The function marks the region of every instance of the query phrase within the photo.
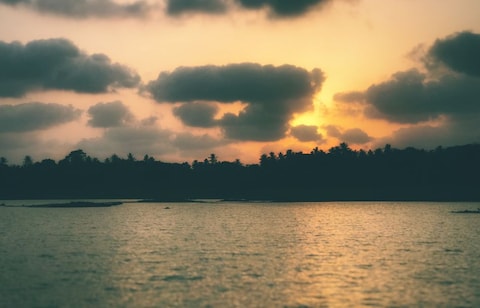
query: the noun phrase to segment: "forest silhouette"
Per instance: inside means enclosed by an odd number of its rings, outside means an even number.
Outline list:
[[[410,201],[480,201],[480,143],[427,150],[413,148],[397,149],[387,144],[384,148],[368,151],[351,149],[345,142],[326,151],[315,148],[309,153],[296,152],[289,150],[284,153],[262,154],[258,164],[244,164],[239,161],[219,161],[216,155],[212,154],[204,160],[191,163],[168,163],[156,160],[148,154],[137,160],[131,153],[124,159],[115,154],[103,161],[89,156],[81,149],[73,151],[57,162],[51,159],[34,162],[30,156],[25,156],[22,165],[9,165],[5,158],[0,158],[0,199],[127,198],[163,201],[180,201],[209,198],[231,200],[312,201],[395,200]]]

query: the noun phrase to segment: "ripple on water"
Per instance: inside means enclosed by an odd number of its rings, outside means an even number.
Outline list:
[[[478,221],[448,214],[452,204],[361,204],[357,203],[267,204],[237,204],[183,204],[176,206],[174,212],[159,211],[163,205],[133,204],[107,210],[100,216],[96,210],[39,212],[26,209],[5,209],[0,229],[0,286],[0,306],[13,307],[47,306],[148,307],[314,307],[361,306],[378,307],[457,306],[480,307],[479,271],[480,232]]]
[[[205,278],[202,276],[194,276],[174,275],[170,275],[164,276],[154,275],[149,278],[149,281],[155,281],[174,282],[178,282],[195,281],[202,280]]]

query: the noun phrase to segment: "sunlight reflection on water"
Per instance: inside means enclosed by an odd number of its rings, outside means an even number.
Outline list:
[[[449,213],[453,209],[478,208],[474,203],[230,203],[194,203],[168,204],[171,209],[165,210],[165,204],[129,204],[108,208],[56,209],[0,208],[0,265],[2,269],[0,297],[4,306],[122,306],[135,307],[156,306],[223,307],[310,306],[314,307],[351,306],[480,306],[479,260],[480,242],[479,215],[460,215]]]

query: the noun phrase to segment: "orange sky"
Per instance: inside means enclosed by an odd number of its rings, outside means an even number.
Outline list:
[[[271,16],[272,8],[249,10],[241,7],[232,0],[228,10],[220,14],[193,11],[177,16],[167,16],[165,1],[148,1],[154,7],[144,16],[100,16],[93,11],[80,17],[67,12],[40,10],[32,5],[9,6],[0,1],[0,41],[6,44],[18,41],[24,44],[40,39],[61,38],[67,39],[87,55],[100,53],[137,73],[142,81],[136,87],[116,89],[110,93],[83,93],[77,91],[40,88],[28,91],[20,96],[0,95],[0,106],[17,106],[30,102],[54,103],[62,105],[71,105],[82,112],[78,118],[36,129],[16,131],[8,127],[0,130],[0,155],[12,162],[20,162],[23,156],[31,154],[36,161],[46,157],[63,158],[69,151],[82,147],[90,155],[103,158],[115,153],[123,157],[131,151],[139,158],[146,154],[168,161],[189,161],[206,158],[210,153],[216,153],[222,161],[239,158],[244,162],[256,162],[264,151],[285,151],[289,148],[306,151],[316,146],[325,150],[345,140],[355,148],[373,148],[387,141],[398,147],[407,146],[409,139],[405,136],[416,135],[407,131],[398,134],[398,129],[432,127],[444,125],[441,111],[435,112],[437,118],[418,122],[394,121],[388,116],[374,118],[364,114],[365,104],[337,102],[332,97],[337,93],[364,91],[372,85],[385,83],[397,72],[417,68],[423,72],[427,71],[421,59],[437,39],[442,39],[461,31],[480,33],[480,2],[476,0],[442,1],[424,0],[409,1],[387,0],[332,0],[325,4],[314,7],[297,16]],[[309,71],[319,67],[326,77],[319,91],[311,99],[311,111],[290,114],[283,138],[260,141],[227,138],[221,125],[209,128],[188,125],[172,111],[186,102],[169,103],[156,101],[148,91],[139,91],[162,72],[172,73],[178,67],[224,66],[246,62],[277,67],[287,64]],[[88,124],[93,115],[87,111],[96,104],[120,101],[130,115],[129,119],[111,126],[97,127]],[[316,126],[321,139],[302,142],[290,129],[301,125]],[[480,142],[480,132],[467,136],[451,135],[459,142]],[[234,111],[250,103],[232,105],[213,101],[219,108]],[[346,135],[349,130],[361,131],[368,137],[368,141]],[[335,126],[340,135],[329,134],[328,126]],[[5,117],[20,117],[14,121],[22,121],[21,116],[5,113]],[[422,144],[420,140],[411,139],[411,144],[417,146]],[[447,145],[456,141],[437,139]],[[120,4],[130,1],[116,1]]]

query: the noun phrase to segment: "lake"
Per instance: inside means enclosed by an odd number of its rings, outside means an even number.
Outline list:
[[[0,207],[0,307],[59,307],[70,306],[107,307],[357,307],[362,306],[385,307],[409,307],[413,306],[436,307],[480,307],[480,214],[452,214],[451,210],[478,209],[480,203],[376,202],[266,203],[230,202],[192,203],[127,203],[119,206],[103,208],[32,208]],[[22,201],[4,201],[17,206]]]

